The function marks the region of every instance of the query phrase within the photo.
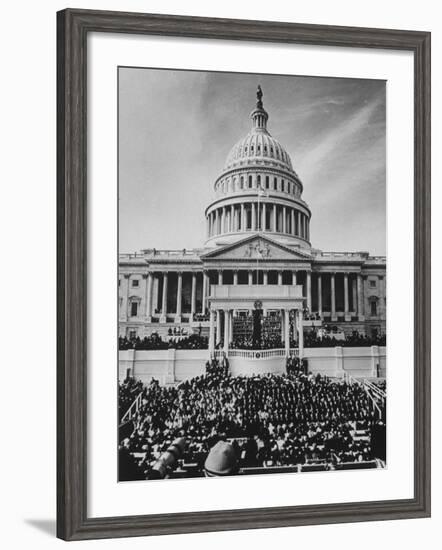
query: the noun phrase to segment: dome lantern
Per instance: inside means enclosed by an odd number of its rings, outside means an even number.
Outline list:
[[[267,126],[268,114],[263,107],[263,100],[262,102],[263,93],[260,85],[258,85],[257,92],[257,99],[256,108],[252,111],[251,116],[253,123],[252,130],[258,131],[262,131],[267,132]]]

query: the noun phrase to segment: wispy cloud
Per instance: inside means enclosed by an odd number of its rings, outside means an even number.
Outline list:
[[[381,104],[382,98],[379,94],[374,100],[368,103],[349,116],[336,127],[328,130],[323,134],[318,136],[315,143],[307,150],[300,157],[297,164],[299,174],[306,182],[314,180],[316,174],[319,170],[323,170],[324,163],[337,158],[341,158],[345,151],[346,144],[362,134],[367,127],[373,115]]]

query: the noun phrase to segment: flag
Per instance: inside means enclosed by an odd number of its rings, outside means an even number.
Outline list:
[[[269,197],[268,192],[265,191],[261,184],[259,184],[258,189],[258,195],[260,196],[264,196]]]

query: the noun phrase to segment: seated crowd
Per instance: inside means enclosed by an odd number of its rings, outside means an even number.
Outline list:
[[[179,335],[175,336],[171,335],[167,340],[163,340],[158,334],[154,333],[151,336],[142,338],[138,337],[130,339],[126,337],[119,337],[119,350],[126,350],[130,349],[143,350],[150,350],[179,349],[208,349],[208,338],[197,334],[193,334],[183,337]]]
[[[158,334],[154,333],[151,336],[142,338],[138,337],[133,338],[123,337],[119,337],[119,350],[135,349],[140,350],[161,350],[173,348],[178,349],[208,349],[208,338],[199,334],[192,334],[189,336],[184,336],[179,332],[173,332],[168,336],[167,340],[163,340]],[[333,347],[337,346],[350,347],[362,347],[375,345],[386,346],[386,339],[384,335],[378,336],[365,336],[355,332],[348,336],[343,340],[339,340],[333,337],[332,333],[319,337],[314,329],[305,333],[304,338],[304,348],[323,347]],[[268,349],[283,348],[284,345],[279,336],[272,335],[267,337],[263,337],[259,346],[255,343],[251,335],[238,337],[234,339],[230,346],[231,349]],[[291,339],[290,347],[297,347],[297,343]],[[215,346],[220,349],[224,346],[222,341]]]
[[[139,465],[141,478],[147,478],[154,462],[177,437],[185,437],[187,444],[184,463],[196,463],[200,469],[210,449],[220,440],[229,440],[234,444],[241,467],[251,466],[260,467],[324,463],[330,468],[346,462],[360,462],[375,459],[369,438],[353,438],[354,423],[369,433],[380,422],[371,407],[368,397],[360,385],[334,380],[318,375],[304,374],[305,365],[293,358],[289,362],[287,375],[264,375],[251,377],[229,376],[226,362],[208,364],[206,374],[184,382],[178,387],[164,387],[154,380],[143,390],[142,404],[134,420],[134,432],[121,444],[120,453],[142,453],[143,457]]]
[[[333,347],[337,346],[350,347],[367,347],[375,345],[382,346],[386,346],[386,335],[375,335],[369,336],[363,335],[356,331],[349,335],[346,335],[344,340],[339,340],[333,337],[333,332],[330,332],[322,336],[318,336],[317,332],[313,329],[305,333],[304,338],[304,347],[308,348],[321,347]]]

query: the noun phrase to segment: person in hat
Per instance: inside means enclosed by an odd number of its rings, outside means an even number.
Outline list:
[[[239,471],[238,460],[233,446],[229,443],[225,441],[218,441],[211,449],[206,459],[204,466],[204,470],[206,477],[215,477],[233,475],[237,474]]]

